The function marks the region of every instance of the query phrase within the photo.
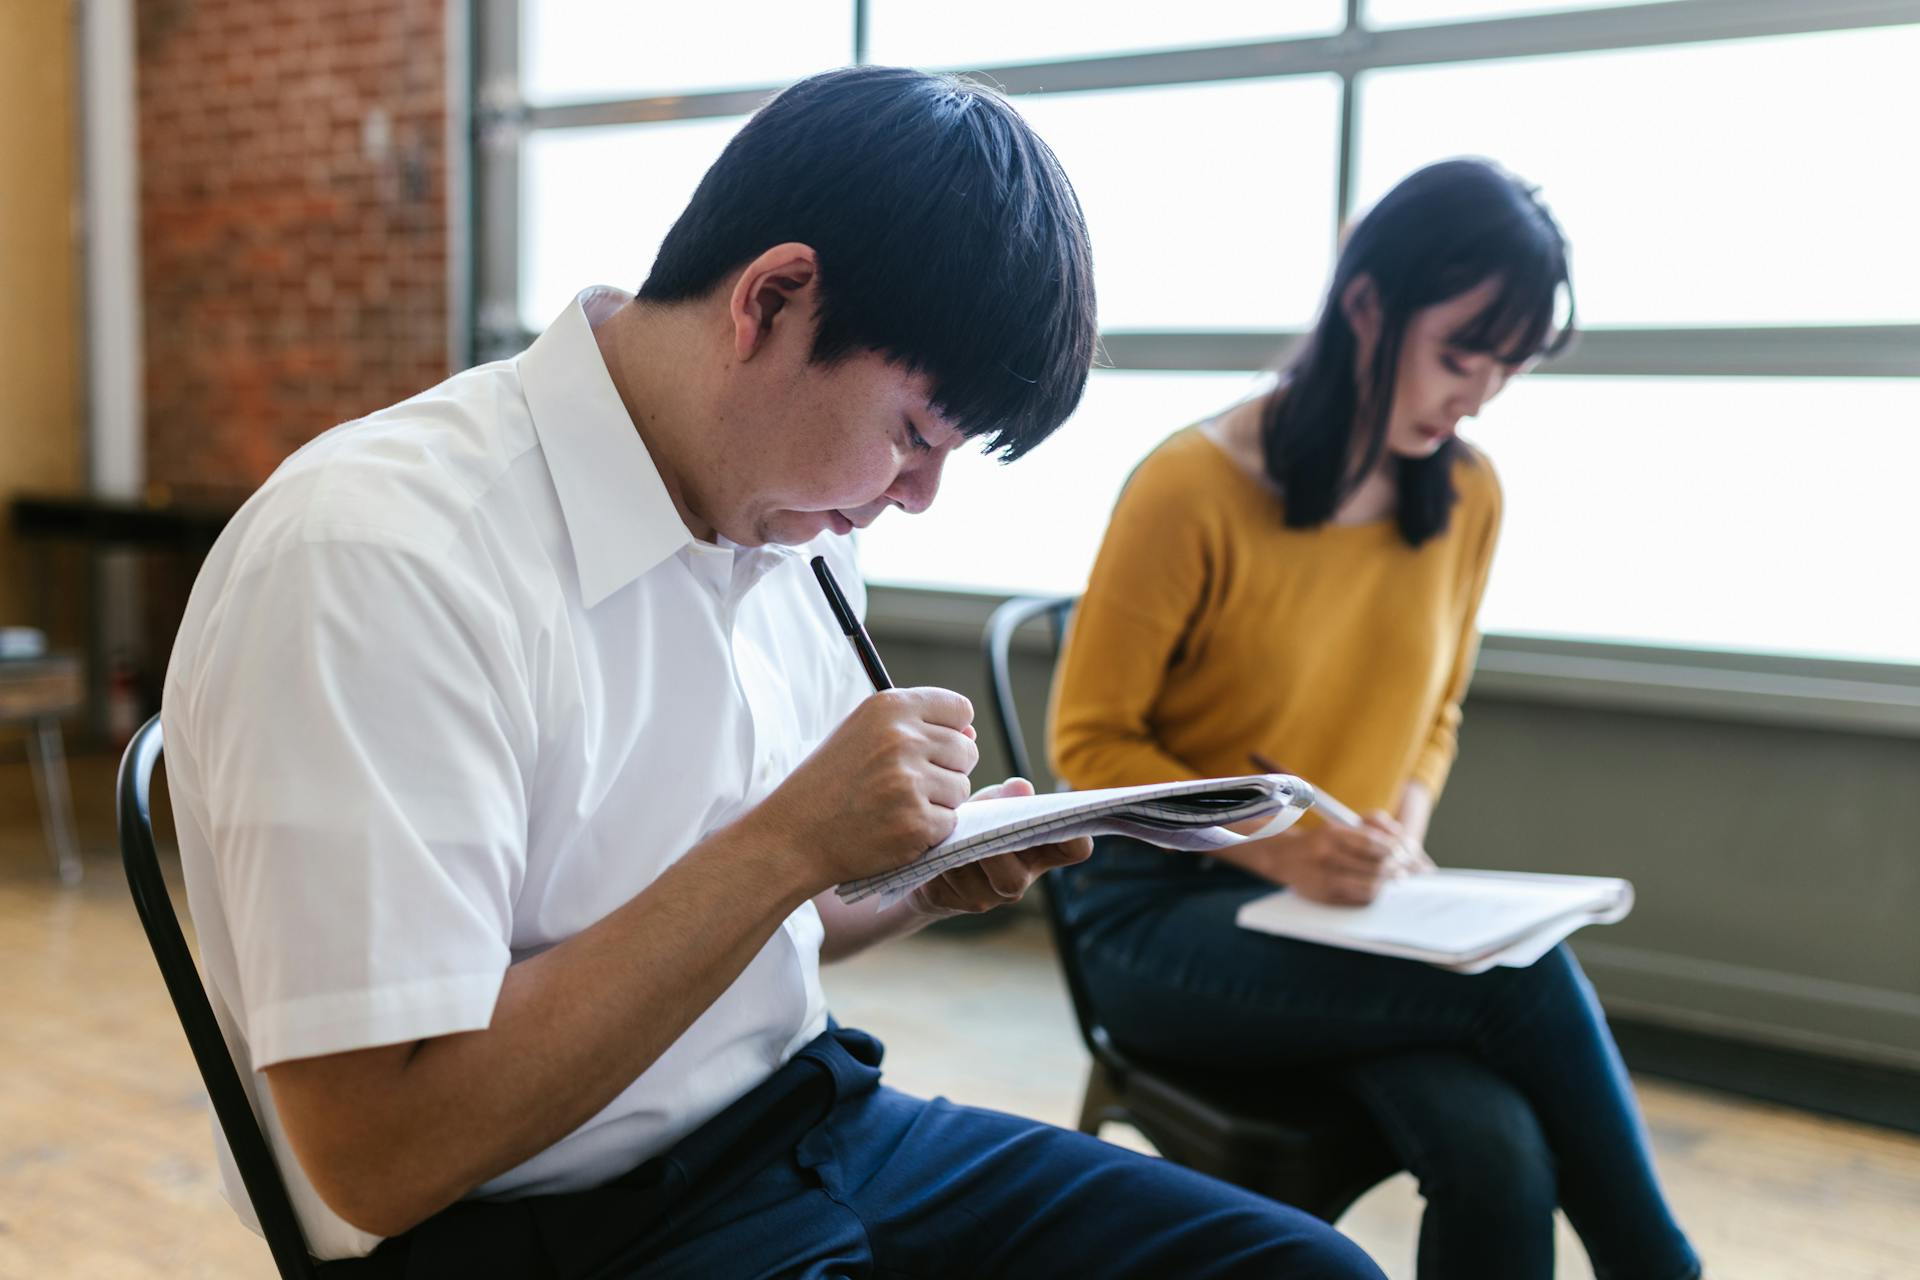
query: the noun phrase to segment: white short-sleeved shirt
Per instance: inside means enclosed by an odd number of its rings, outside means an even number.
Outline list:
[[[272,1141],[313,1249],[322,1259],[364,1254],[378,1242],[325,1207],[288,1147],[260,1069],[280,1061],[486,1028],[507,966],[577,934],[639,893],[695,843],[763,798],[870,689],[818,591],[806,557],[828,554],[857,608],[865,603],[847,540],[825,536],[803,549],[696,543],[679,517],[601,359],[588,316],[614,306],[612,291],[588,291],[518,358],[472,369],[406,402],[327,432],[287,460],[226,528],[196,582],[164,687],[165,763],[207,986],[225,1035]],[[826,1025],[817,969],[822,927],[811,903],[795,912],[718,1001],[646,1072],[579,1130],[474,1193],[495,1198],[599,1185],[669,1145],[761,1081]],[[229,1199],[253,1221],[224,1141],[219,1144]]]

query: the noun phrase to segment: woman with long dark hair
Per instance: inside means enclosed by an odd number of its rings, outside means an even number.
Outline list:
[[[1371,814],[1362,829],[1315,822],[1202,859],[1112,837],[1066,879],[1090,993],[1107,1028],[1122,1045],[1161,1060],[1239,1068],[1314,1066],[1365,1103],[1427,1199],[1418,1251],[1421,1280],[1552,1277],[1555,1207],[1564,1208],[1602,1277],[1683,1280],[1700,1269],[1660,1190],[1630,1082],[1590,985],[1564,946],[1529,967],[1462,976],[1414,963],[1244,932],[1233,923],[1239,906],[1279,885],[1321,902],[1363,904],[1391,877],[1430,867],[1421,843],[1454,756],[1461,703],[1476,649],[1475,618],[1497,536],[1502,498],[1490,463],[1455,433],[1514,377],[1570,340],[1574,315],[1565,240],[1536,193],[1492,163],[1458,159],[1426,167],[1400,183],[1350,232],[1317,323],[1270,391],[1171,437],[1139,466],[1122,495],[1072,627],[1054,693],[1051,748],[1057,774],[1079,789],[1244,773],[1253,755],[1273,759]]]

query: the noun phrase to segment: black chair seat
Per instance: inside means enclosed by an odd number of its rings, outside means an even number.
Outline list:
[[[1368,1188],[1399,1170],[1400,1163],[1363,1107],[1323,1074],[1305,1071],[1255,1073],[1213,1070],[1127,1058],[1123,1073],[1102,1062],[1094,1070],[1124,1114],[1106,1117],[1131,1121],[1168,1158],[1254,1191],[1293,1204],[1332,1221]]]

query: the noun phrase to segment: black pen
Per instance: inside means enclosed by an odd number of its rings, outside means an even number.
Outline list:
[[[812,568],[833,613],[841,628],[853,644],[857,655],[876,691],[888,690],[894,686],[865,628],[854,615],[835,579],[824,556],[817,555],[811,559]]]

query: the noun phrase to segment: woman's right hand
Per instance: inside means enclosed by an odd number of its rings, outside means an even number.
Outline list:
[[[1380,830],[1323,823],[1295,829],[1238,847],[1231,861],[1310,900],[1335,905],[1356,906],[1370,904],[1386,882],[1397,874],[1397,846],[1391,837]]]

